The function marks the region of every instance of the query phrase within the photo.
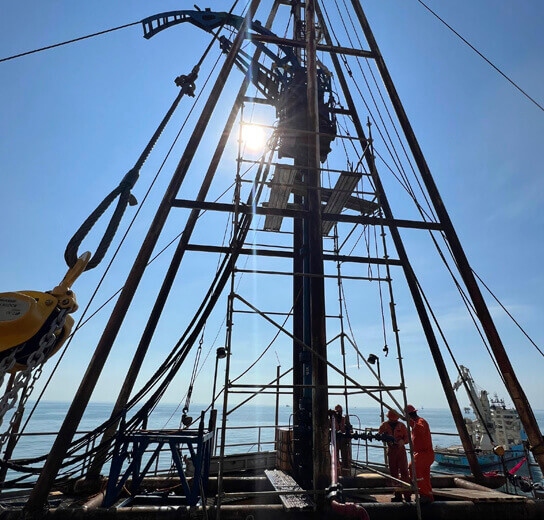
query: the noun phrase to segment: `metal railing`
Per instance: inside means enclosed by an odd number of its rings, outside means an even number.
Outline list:
[[[226,442],[225,447],[228,454],[240,454],[249,453],[256,447],[256,452],[276,450],[277,440],[276,428],[290,428],[292,425],[268,425],[226,426],[226,435],[238,432],[249,432],[254,431],[255,435],[252,439],[241,442]],[[352,440],[352,461],[357,465],[380,468],[386,468],[385,451],[386,447],[383,443],[371,442],[367,440]],[[149,473],[152,476],[159,476],[169,473],[171,468],[170,450],[165,448],[158,455],[153,468]],[[90,454],[94,450],[97,440],[93,438],[92,442],[85,446],[83,463],[78,473],[81,477],[85,475],[93,458]],[[15,435],[21,438],[55,437],[58,432],[24,432]],[[217,428],[212,454],[216,455],[221,442],[222,430]],[[433,436],[459,437],[456,433],[448,432],[431,432]],[[377,432],[378,428],[353,428],[357,432]],[[88,431],[77,431],[75,437],[91,433]],[[160,458],[163,451],[167,452],[169,461]],[[186,454],[187,448],[182,448],[182,455]],[[33,476],[29,476],[27,482],[31,481]],[[234,449],[240,447],[240,451]],[[375,452],[381,452],[381,456]],[[377,460],[383,457],[383,461]],[[269,434],[272,430],[273,434]]]
[[[251,425],[247,426],[227,426],[225,436],[230,431],[253,430],[257,429],[257,438],[255,441],[235,443],[230,443],[232,444],[225,443],[225,449],[236,447],[249,447],[248,452],[255,446],[257,447],[257,452],[261,452],[263,446],[272,446],[276,447],[277,440],[275,432],[277,428],[289,428],[289,425]],[[214,455],[218,454],[216,453],[221,441],[222,430],[218,429],[215,436]],[[262,435],[263,430],[273,430],[274,434],[274,440],[263,440]]]
[[[376,443],[376,440],[372,443],[367,440],[353,440],[351,444],[352,448],[352,461],[358,463],[371,467],[373,466],[383,468],[387,468],[385,453],[386,445],[382,443]],[[448,432],[440,432],[435,431],[431,432],[432,438],[440,437],[454,437],[459,438],[458,433]],[[353,428],[353,431],[365,433],[377,433],[379,428]],[[382,457],[377,456],[373,458],[371,455],[373,451],[381,451]],[[379,462],[375,459],[383,457],[383,462]],[[364,458],[359,456],[361,450],[363,450]]]

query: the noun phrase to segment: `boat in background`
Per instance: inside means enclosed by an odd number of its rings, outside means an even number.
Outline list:
[[[478,461],[481,467],[500,465],[504,462],[521,459],[525,456],[524,442],[527,438],[517,412],[514,408],[507,408],[503,399],[499,399],[496,393],[490,401],[488,392],[482,389],[477,393],[476,386],[468,368],[461,365],[459,378],[453,386],[455,390],[464,385],[467,392],[475,419],[464,417],[467,429],[477,453]],[[435,448],[435,460],[437,464],[448,466],[470,468],[463,446],[453,445],[448,448]],[[465,412],[470,412],[470,408],[465,408]]]

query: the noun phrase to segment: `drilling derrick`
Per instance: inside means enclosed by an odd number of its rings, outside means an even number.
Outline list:
[[[216,11],[199,9],[163,12],[141,20],[146,40],[179,24],[189,24],[211,35],[201,58],[188,53],[192,69],[176,77],[177,96],[133,167],[81,226],[67,246],[66,262],[76,261],[79,245],[118,195],[120,200],[95,255],[85,254],[47,298],[34,324],[43,336],[22,330],[10,305],[39,306],[25,294],[4,293],[4,330],[17,332],[4,346],[1,378],[11,373],[0,418],[15,406],[23,378],[32,388],[45,360],[57,351],[70,332],[64,316],[78,309],[69,286],[75,275],[99,264],[113,239],[126,206],[137,204],[131,192],[144,164],[183,97],[195,99],[157,174],[161,171],[190,117],[195,117],[181,155],[113,309],[49,452],[39,458],[12,459],[20,432],[27,390],[0,441],[8,441],[0,466],[4,489],[10,471],[35,475],[21,518],[41,517],[54,493],[83,490],[103,494],[88,501],[128,519],[133,513],[113,509],[152,505],[144,514],[180,514],[181,519],[201,513],[203,518],[273,517],[280,506],[296,519],[336,516],[367,518],[360,498],[391,493],[415,496],[415,504],[372,503],[394,518],[409,511],[422,520],[417,474],[394,476],[390,448],[401,440],[415,464],[402,351],[393,280],[403,280],[403,297],[411,300],[459,436],[464,456],[476,481],[485,482],[475,446],[463,419],[442,351],[442,342],[454,356],[409,258],[402,233],[406,229],[428,234],[461,293],[482,338],[487,341],[526,430],[536,462],[544,469],[544,445],[538,424],[516,376],[380,52],[359,0],[335,2],[336,14],[325,0],[251,0],[244,15]],[[151,305],[109,418],[81,437],[78,428],[134,301],[148,265],[174,243],[176,248],[154,298],[142,298]],[[140,389],[135,387],[160,322],[175,295],[177,311],[187,304],[181,331],[169,321],[178,339]],[[192,352],[196,350],[178,428],[154,430],[147,423]],[[350,424],[349,400],[356,397],[380,406],[380,423],[385,427],[385,408],[406,422],[406,437],[394,438],[396,421],[390,436],[368,424]],[[254,398],[270,394],[276,396],[275,424],[230,427],[229,415]],[[195,382],[209,357],[201,358],[206,330],[222,322],[208,353],[215,352],[215,372],[207,374],[205,391],[211,390],[210,404],[193,419],[189,413]],[[277,351],[276,379],[262,383],[267,366],[254,381],[240,380],[261,361],[279,336],[287,347]],[[204,252],[207,260],[187,266],[198,273],[193,279],[186,275],[174,295],[175,280],[185,255]],[[227,430],[258,428],[258,443],[226,442]],[[357,285],[356,324],[351,326],[343,283],[345,279]],[[264,132],[260,150],[248,153],[242,134],[247,128]],[[46,307],[54,294],[70,296],[58,322]],[[292,408],[287,425],[279,423],[280,394],[286,394]],[[179,235],[155,255],[170,218]],[[225,115],[218,110],[237,78],[241,83]],[[276,334],[246,369],[245,364],[266,339],[269,328]],[[160,451],[167,451],[170,467],[158,479]],[[379,466],[369,465],[368,447],[381,449]],[[358,472],[371,470],[382,485],[369,484]],[[343,402],[345,414],[328,409],[336,395]],[[366,461],[351,457],[355,443],[366,452]],[[275,439],[262,441],[261,428],[273,428]],[[337,36],[340,21],[350,46],[343,46]],[[253,281],[252,294],[239,282],[244,274]],[[42,357],[36,362],[25,350],[37,347]],[[265,24],[255,18],[265,6],[269,11]],[[143,484],[154,463],[156,480]],[[212,48],[219,54],[214,65],[207,59]],[[75,502],[58,508],[60,519]],[[258,288],[257,275],[267,275],[267,282]],[[253,331],[244,326],[252,320],[260,322]],[[235,453],[231,448],[249,446],[246,453]],[[369,373],[349,371],[367,366]],[[240,374],[232,360],[245,366]],[[246,394],[240,403],[233,394]]]

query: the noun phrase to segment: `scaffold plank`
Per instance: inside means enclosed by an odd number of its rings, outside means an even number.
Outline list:
[[[268,206],[270,208],[285,209],[287,206],[292,187],[295,180],[297,170],[293,168],[277,165],[271,182]],[[282,215],[267,215],[265,219],[264,230],[279,231],[283,220]]]
[[[441,499],[458,500],[468,500],[474,502],[515,502],[527,500],[526,497],[517,495],[511,495],[493,490],[485,491],[460,488],[433,488],[433,496],[443,498]]]
[[[297,484],[293,478],[281,470],[265,470],[265,474],[276,491],[303,491],[303,489]],[[314,507],[314,504],[308,495],[293,495],[289,494],[283,495],[279,495],[281,501],[285,508],[290,510],[295,509],[309,509]]]
[[[341,173],[337,180],[328,200],[323,210],[323,213],[328,214],[332,213],[337,214],[341,213],[356,187],[361,177],[361,173],[345,171]],[[325,221],[323,224],[323,234],[328,235],[335,223],[334,221]]]

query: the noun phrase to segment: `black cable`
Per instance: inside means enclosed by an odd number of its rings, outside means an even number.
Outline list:
[[[399,173],[402,178],[402,181],[387,163],[383,157],[376,153],[397,180],[406,191],[415,203],[417,208],[422,215],[422,219],[426,220],[425,215],[432,221],[436,220],[434,214],[430,216],[427,213],[418,202],[409,180],[401,165],[399,166],[381,131],[381,130],[362,93],[350,67],[345,56],[341,56],[341,58],[347,71],[364,103],[380,135],[384,142],[384,144],[392,158],[395,166],[399,167]],[[378,91],[391,120],[394,129],[406,155],[417,182],[429,207],[431,213],[433,213],[423,189],[419,181],[409,158],[404,147],[394,123],[388,110],[378,85],[377,87]],[[364,73],[358,60],[357,61],[358,65],[364,78],[378,112],[390,141],[396,156],[400,163],[400,160],[388,132],[382,117],[375,101]],[[329,22],[333,35],[337,42],[337,45],[340,45],[339,40],[330,21],[330,19],[325,6],[323,6],[325,16]],[[350,36],[337,3],[336,0],[334,0],[347,35],[350,42],[353,43]],[[360,45],[362,45],[361,41],[358,36],[356,28],[352,23],[353,28]],[[372,70],[370,69],[375,81],[376,81]],[[345,132],[349,135],[349,130]]]
[[[141,409],[126,423],[126,431],[135,429],[148,414],[151,409],[158,403],[184,361],[216,303],[217,299],[230,275],[229,270],[233,261],[232,253],[224,258],[221,271],[217,272],[215,279],[199,309],[172,351],[150,380],[144,386],[127,404],[126,409],[131,409],[146,396],[159,381],[161,377],[163,379],[159,386],[143,405]],[[122,412],[111,418],[93,431],[74,442],[67,454],[67,457],[78,451],[83,445],[88,444],[92,438],[96,437],[113,423],[118,420]],[[251,221],[251,215],[244,215],[238,235],[233,238],[233,251],[237,251],[243,246]],[[251,196],[246,205],[251,206],[254,201],[258,201],[262,191],[262,187],[256,194]],[[112,447],[108,441],[103,442],[94,450],[107,450]],[[63,463],[63,467],[72,465],[76,461],[80,460],[85,454],[74,457],[71,461]],[[39,459],[32,459],[35,463]],[[38,458],[42,460],[45,456]],[[269,168],[270,158],[267,168]]]
[[[469,42],[451,26],[434,11],[427,5],[421,0],[416,0],[425,8],[443,24],[475,52],[483,59],[502,76],[516,88],[520,92],[533,103],[544,112],[544,107],[541,105],[526,92],[509,77],[503,72],[485,56]]]
[[[204,339],[205,328],[206,324],[204,323],[201,334],[197,351],[196,353],[191,376],[187,392],[186,393],[186,400],[185,405],[183,409],[183,416],[185,416],[189,410],[190,405],[195,381],[198,369],[198,367],[202,351],[202,347]],[[183,427],[180,425],[180,429]]]
[[[65,253],[65,259],[68,266],[73,268],[79,255],[78,250],[83,240],[114,200],[119,197],[118,203],[97,249],[87,266],[85,270],[90,270],[99,265],[106,253],[115,235],[127,206],[137,204],[136,199],[131,195],[131,190],[138,179],[140,170],[176,108],[184,95],[194,96],[195,84],[199,69],[212,47],[223,27],[224,22],[216,32],[198,62],[189,75],[176,78],[176,83],[181,89],[172,105],[134,166],[125,176],[117,187],[110,193],[104,199],[78,229],[67,245]],[[2,62],[29,54],[57,47],[117,30],[141,23],[140,21],[121,26],[38,49],[0,60]],[[236,0],[230,10],[231,13],[239,1]]]
[[[391,146],[392,152],[390,150],[390,154],[395,164],[402,176],[406,176],[401,160],[396,150],[385,122],[366,76],[363,70],[359,58],[356,62],[367,88],[383,127],[385,133]],[[350,32],[347,27],[339,7],[337,0],[334,0],[342,24],[346,33],[349,43],[352,48],[356,47],[350,35]],[[360,49],[364,47],[356,31],[352,18],[348,16],[359,44]],[[379,128],[375,119],[372,113],[370,113],[370,108],[368,108],[370,114],[379,131]],[[389,148],[382,133],[380,132],[385,145]],[[346,1],[344,0],[344,5],[347,11]]]
[[[183,97],[187,95],[194,97],[195,81],[198,75],[198,67],[195,67],[189,75],[176,78],[176,84],[181,88],[171,106],[158,126],[150,140],[134,165],[123,178],[117,187],[109,193],[83,223],[70,240],[65,251],[65,261],[69,267],[73,267],[78,259],[78,250],[83,240],[115,199],[119,197],[118,203],[105,232],[96,250],[88,264],[86,270],[92,269],[99,265],[106,253],[112,241],[128,205],[137,205],[136,199],[132,196],[131,191],[138,179],[140,170],[157,142]]]
[[[70,336],[46,383],[34,405],[21,431],[21,434],[28,424],[39,403],[68,348],[76,332],[90,320],[122,291],[123,287],[120,288],[104,302],[85,320],[83,319],[87,312],[98,291],[130,231],[134,224],[162,170],[196,106],[219,61],[220,55],[219,55],[204,83],[199,93],[196,97],[178,132],[160,166],[148,188],[141,202],[118,245],[111,259],[93,293],[83,312],[75,329]],[[164,250],[150,260],[148,265],[152,263]]]
[[[73,43],[90,38],[115,31],[136,25],[140,24],[141,21],[134,22],[116,27],[91,34],[73,39],[55,44],[36,49],[0,59],[0,63],[43,51]]]
[[[492,63],[476,49],[458,33],[442,19],[423,2],[421,0],[417,0],[426,8],[443,23],[476,52],[494,68],[527,97],[536,104],[539,108],[543,109],[543,107],[541,106],[525,92],[509,78]],[[481,282],[486,288],[503,309],[514,322],[522,332],[529,340],[538,351],[542,355],[544,356],[544,353],[529,336],[526,332],[521,326],[498,299],[485,284],[479,276],[478,278]],[[415,196],[412,196],[424,220],[426,220],[424,214],[422,213],[423,209],[417,202],[415,199]],[[406,189],[410,194],[413,193],[411,186],[409,186],[409,190],[407,187]],[[395,176],[396,176],[392,170],[385,161],[384,162]],[[454,280],[459,290],[461,291],[459,284],[455,281],[455,277]],[[484,339],[484,344],[488,350],[490,354],[489,349],[486,344]],[[424,196],[427,201],[424,191],[422,190]],[[416,175],[416,179],[419,185],[419,181]],[[343,15],[339,12],[341,19]],[[467,297],[462,293],[464,299]],[[475,324],[479,332],[480,332],[476,323]],[[410,185],[408,179],[405,180]],[[436,247],[439,249],[437,244],[435,243]],[[450,275],[451,273],[453,277],[453,272],[452,274],[450,270]],[[474,275],[478,276],[475,272]],[[430,208],[430,209],[432,213],[432,208]],[[467,305],[466,301],[464,305]],[[468,310],[470,314],[470,309],[468,309]],[[491,357],[494,362],[492,355]],[[338,8],[336,1],[335,2]],[[421,184],[420,187],[422,189]],[[431,232],[431,236],[433,236]],[[349,39],[349,33],[348,36]]]
[[[184,346],[185,350],[177,359],[173,357],[174,352],[171,353],[163,364],[163,370],[159,369],[156,374],[159,378],[166,373],[168,366],[176,373],[191,347],[194,342],[194,338],[190,337]],[[117,416],[104,423],[88,434],[73,443],[71,448],[66,455],[69,456],[79,450],[83,444],[88,444],[91,439],[96,437],[108,427],[108,425],[117,420]],[[134,428],[142,417],[142,410],[146,411],[153,407],[153,403],[156,403],[164,393],[172,378],[167,378],[162,384],[152,397],[147,402],[142,409],[130,420],[130,425]],[[158,382],[156,378],[145,385],[143,390],[128,404],[127,408],[131,408],[149,392],[154,385]],[[88,456],[90,452],[88,453],[72,458],[70,462],[66,462],[61,466],[72,466],[76,461],[81,460]],[[107,442],[104,446],[102,443],[91,452],[96,452],[108,448]],[[34,462],[41,461],[45,456],[33,459],[26,459],[29,463],[31,460]],[[197,332],[202,329],[202,320],[197,326]],[[187,332],[195,321],[193,318],[193,323],[188,327]],[[243,239],[238,247],[242,247]],[[179,347],[179,341],[174,350]],[[229,264],[225,258],[225,265]],[[208,46],[206,53],[210,50]],[[235,6],[238,0],[235,1]],[[193,334],[196,332],[193,329]]]
[[[431,212],[433,219],[436,219],[431,205],[426,193],[421,184],[403,141],[401,138],[399,131],[389,109],[370,63],[370,59],[365,58],[365,61],[372,77],[377,91],[380,97],[390,122],[399,142],[416,181]],[[348,16],[354,31],[355,37],[357,38],[360,48],[363,48],[363,44],[360,38],[356,27],[352,17]],[[349,13],[346,3],[346,0],[343,0],[344,5],[347,13]],[[406,179],[408,179],[407,175],[405,174]],[[385,125],[382,118],[382,123]]]
[[[121,287],[97,308],[84,322],[83,318],[88,308],[98,289],[96,289],[79,322],[74,331],[71,335],[68,342],[65,346],[63,351],[46,383],[34,405],[20,433],[25,429],[41,399],[67,349],[71,340],[77,331],[94,317],[99,312],[122,291],[123,287]],[[151,188],[155,182],[159,173],[162,169],[180,135],[200,96],[200,93],[195,101],[174,141],[161,165],[161,166],[136,213],[123,237],[106,270],[108,271],[111,265],[135,220],[136,217],[148,195]],[[151,259],[148,263],[148,266],[170,247],[183,233],[182,231]],[[234,184],[233,182],[214,202],[217,202]],[[242,177],[248,173],[254,166],[254,164],[245,171],[242,175]],[[209,75],[201,90],[205,88],[210,76]],[[98,285],[102,284],[105,273]],[[212,74],[218,62],[217,60],[212,71]],[[204,209],[199,217],[207,211]],[[217,335],[214,341],[214,346],[217,339]]]
[[[346,56],[340,55],[349,76],[353,80],[354,85],[360,96],[370,116],[380,135],[387,150],[399,172],[402,178],[406,177],[404,170],[386,126],[369,84],[358,59],[357,63],[378,113],[378,115],[384,126],[384,130],[391,144],[391,148],[383,134],[382,130],[368,104],[357,81],[355,79],[352,71],[347,60]],[[335,4],[337,8],[339,15],[351,46],[355,47],[351,38],[339,7],[337,1],[335,0]],[[325,7],[323,6],[325,15],[330,24],[333,35],[337,42],[337,45],[340,46],[339,40],[331,24],[329,16]],[[411,197],[415,199],[415,195],[405,188],[409,193]]]
[[[491,443],[495,444],[493,437],[477,403],[472,399],[467,382],[463,376],[459,365],[448,342],[436,316],[418,279],[414,273],[415,280],[422,297],[431,315],[447,350],[457,370],[459,376],[473,406],[475,414],[477,415],[489,438]]]
[[[505,312],[520,330],[532,344],[542,356],[544,356],[544,352],[543,352],[515,318],[502,303],[498,298],[491,290],[477,273],[472,269],[473,274],[475,275],[480,282]]]

